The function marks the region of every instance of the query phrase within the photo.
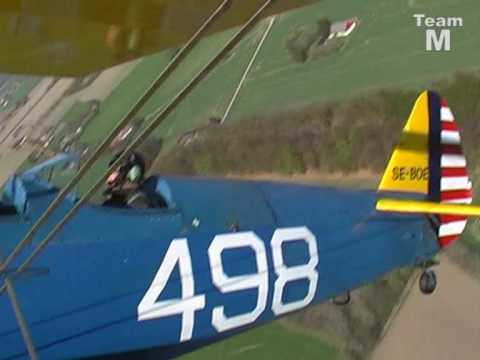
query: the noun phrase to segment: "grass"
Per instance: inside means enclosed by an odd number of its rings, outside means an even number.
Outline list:
[[[478,48],[479,40],[472,25],[479,21],[479,12],[470,10],[478,4],[472,0],[468,0],[454,6],[447,0],[414,0],[400,4],[384,0],[339,2],[334,0],[324,0],[312,6],[279,16],[233,108],[228,122],[240,121],[251,114],[275,112],[343,98],[369,90],[386,87],[402,87],[415,91],[430,86],[434,80],[451,76],[457,69],[478,68],[478,63],[471,50]],[[175,139],[185,132],[207,123],[211,117],[221,117],[266,25],[262,21],[231,54],[156,130],[152,136],[164,140],[164,149],[169,149],[175,143]],[[100,112],[91,122],[96,125],[87,128],[81,139],[82,143],[96,144],[103,139],[171,59],[173,50],[146,57],[103,103]],[[342,46],[339,51],[299,64],[292,60],[286,43],[294,30],[301,24],[305,26],[311,25],[326,17],[333,21],[346,19],[354,16],[360,18],[360,26]],[[155,94],[140,113],[139,117],[145,117],[162,108],[227,41],[235,30],[230,30],[203,40],[173,76]],[[414,13],[444,14],[449,12],[464,18],[465,28],[453,30],[453,51],[447,54],[427,53],[424,48],[424,31],[415,26]]]
[[[381,0],[339,2],[335,0],[326,0],[307,9],[295,11],[281,18],[273,30],[273,34],[267,41],[257,65],[251,73],[237,104],[233,110],[232,117],[239,119],[249,113],[264,112],[301,104],[317,103],[322,101],[343,98],[365,90],[384,87],[399,86],[416,90],[428,87],[432,80],[444,77],[459,69],[478,68],[478,62],[470,52],[479,48],[480,41],[476,34],[475,24],[479,22],[479,12],[471,10],[478,7],[478,3],[472,0],[454,3],[446,0],[424,0],[397,2]],[[352,34],[340,51],[327,57],[301,64],[292,64],[284,47],[284,43],[289,33],[299,22],[303,24],[314,23],[323,15],[334,21],[356,16],[360,19],[360,25],[357,31]],[[425,13],[431,15],[455,14],[464,18],[465,28],[453,30],[452,41],[453,51],[449,53],[426,53],[425,48],[425,32],[416,27],[413,13]]]
[[[101,104],[100,111],[92,120],[93,126],[87,127],[82,135],[82,141],[92,144],[98,144],[107,135],[126,113],[135,103],[139,97],[147,88],[154,78],[168,62],[167,54],[162,54],[151,56],[144,59],[132,70],[131,74],[124,79],[115,89],[109,97]]]
[[[88,102],[75,102],[72,106],[67,112],[64,116],[62,121],[57,128],[56,133],[56,138],[57,142],[61,142],[64,137],[71,135],[80,127],[85,126],[83,125],[89,122],[87,116],[92,108],[92,104]]]
[[[247,116],[240,121],[223,126],[212,127],[203,131],[196,141],[186,145],[177,145],[158,159],[152,172],[207,175],[275,173],[288,175],[314,171],[327,174],[332,173],[354,174],[366,170],[375,173],[383,173],[387,161],[418,95],[416,91],[391,88],[359,94],[344,101],[335,101],[325,104],[304,106],[292,110]],[[455,114],[462,132],[467,156],[475,181],[478,167],[476,160],[480,155],[476,145],[480,132],[480,109],[477,105],[477,100],[480,95],[480,73],[459,73],[451,80],[438,82],[433,87],[448,100]]]
[[[274,323],[251,330],[241,335],[234,336],[215,345],[207,347],[188,355],[181,357],[182,360],[200,360],[204,359],[213,360],[224,360],[232,359],[236,360],[265,359],[288,360],[295,359],[299,360],[322,359],[341,359],[338,351],[318,340],[314,335],[294,330],[290,327],[286,327],[278,322]]]
[[[241,120],[248,115],[264,113],[343,98],[366,90],[395,86],[417,90],[430,86],[433,80],[447,77],[460,68],[478,68],[478,62],[471,55],[471,49],[480,44],[473,25],[479,20],[478,12],[472,12],[471,8],[476,6],[473,0],[467,1],[453,8],[447,0],[435,1],[431,0],[417,1],[415,7],[409,7],[406,1],[401,4],[383,0],[373,0],[361,2],[340,2],[333,0],[325,0],[316,5],[280,16],[265,43],[232,111],[229,121]],[[207,80],[192,95],[157,131],[154,135],[168,138],[176,136],[207,121],[209,117],[222,114],[238,80],[251,56],[255,43],[265,25],[261,23],[250,37],[243,42],[226,64],[217,68]],[[339,52],[301,64],[293,62],[287,47],[287,41],[292,31],[300,24],[314,24],[323,16],[333,20],[341,20],[353,16],[360,17],[361,25],[346,42]],[[433,54],[425,52],[424,33],[415,26],[413,13],[424,12],[431,14],[449,10],[465,19],[465,29],[455,30],[453,41],[454,50],[449,54]],[[216,44],[224,37],[217,35],[211,42]],[[169,83],[163,93],[168,94]]]
[[[86,116],[90,109],[90,104],[85,102],[76,102],[67,112],[64,116],[65,121],[70,122],[75,122],[73,123],[81,122],[82,119]]]

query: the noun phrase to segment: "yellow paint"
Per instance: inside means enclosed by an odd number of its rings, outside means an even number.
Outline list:
[[[431,202],[410,200],[388,199],[382,199],[377,202],[376,207],[377,211],[388,212],[422,214],[451,215],[480,217],[480,206],[465,204],[454,204]]]
[[[429,158],[428,149],[429,117],[428,96],[428,92],[424,91],[419,97],[416,102],[408,120],[403,130],[400,142],[395,149],[384,174],[379,186],[379,191],[399,191],[428,194],[428,162]]]
[[[3,51],[0,60],[0,72],[11,73],[28,73],[38,75],[49,74],[63,76],[76,76],[100,70],[127,61],[166,49],[179,47],[189,39],[209,16],[225,0],[37,0],[0,0],[0,47]],[[267,0],[232,0],[229,7],[207,31],[208,35],[245,23]],[[270,8],[264,13],[264,17],[313,3],[318,0],[282,0],[273,2]]]

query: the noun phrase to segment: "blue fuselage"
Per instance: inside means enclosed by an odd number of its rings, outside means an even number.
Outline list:
[[[283,315],[326,300],[376,279],[396,268],[417,264],[431,258],[438,250],[437,240],[426,217],[380,214],[375,211],[376,193],[369,191],[349,191],[315,186],[170,177],[148,180],[148,191],[163,197],[169,208],[138,210],[85,206],[34,263],[30,270],[15,280],[14,286],[40,359],[87,357],[153,348],[165,348],[165,354],[177,354],[188,351],[198,344],[206,344]],[[0,218],[0,257],[6,257],[55,196],[57,191],[35,182],[26,182],[26,216],[4,215]],[[9,299],[4,292],[0,297],[0,359],[26,358],[27,354]],[[73,198],[66,201],[10,270],[14,270],[52,226],[73,204]]]

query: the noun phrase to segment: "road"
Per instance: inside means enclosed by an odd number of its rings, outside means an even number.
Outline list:
[[[20,149],[11,149],[16,141],[29,133],[29,130],[35,127],[39,118],[37,109],[44,100],[48,100],[49,96],[49,92],[53,89],[52,85],[55,85],[55,80],[50,77],[45,78],[30,92],[28,101],[8,118],[2,120],[3,127],[0,133],[0,186],[20,167],[23,162],[25,162],[34,149],[34,147],[28,144],[24,144]]]
[[[15,141],[22,136],[27,134],[27,129],[33,127],[36,123],[38,119],[38,113],[34,110],[47,96],[47,95],[55,85],[55,80],[50,77],[46,77],[30,92],[28,101],[14,112],[6,122],[6,126],[0,135],[0,154],[5,155],[5,150],[12,146]]]
[[[15,172],[34,150],[34,146],[27,143],[16,149],[12,149],[13,145],[25,135],[30,139],[39,139],[49,127],[55,126],[76,101],[87,101],[93,99],[103,100],[110,95],[115,88],[130,72],[138,62],[132,62],[103,71],[88,88],[66,97],[63,96],[75,80],[71,78],[56,79],[51,77],[44,77],[35,88],[30,92],[28,102],[7,118],[1,119],[0,136],[0,186]]]
[[[372,356],[372,360],[449,360],[453,359],[470,360],[475,360],[479,359],[480,323],[480,283],[475,279],[450,261],[447,257],[443,257],[440,266],[436,269],[439,281],[438,288],[434,294],[428,297],[421,294],[416,283],[404,302],[383,339]]]

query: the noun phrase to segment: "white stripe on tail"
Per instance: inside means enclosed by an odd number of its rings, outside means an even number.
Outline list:
[[[468,204],[472,203],[472,184],[468,176],[467,166],[461,145],[461,141],[460,134],[457,127],[453,113],[445,100],[441,98],[441,107],[440,116],[442,129],[440,139],[442,150],[441,158],[440,201],[445,203]],[[438,232],[439,242],[441,246],[445,246],[454,241],[461,235],[466,226],[467,218],[463,216],[452,216],[438,215],[439,223]]]

